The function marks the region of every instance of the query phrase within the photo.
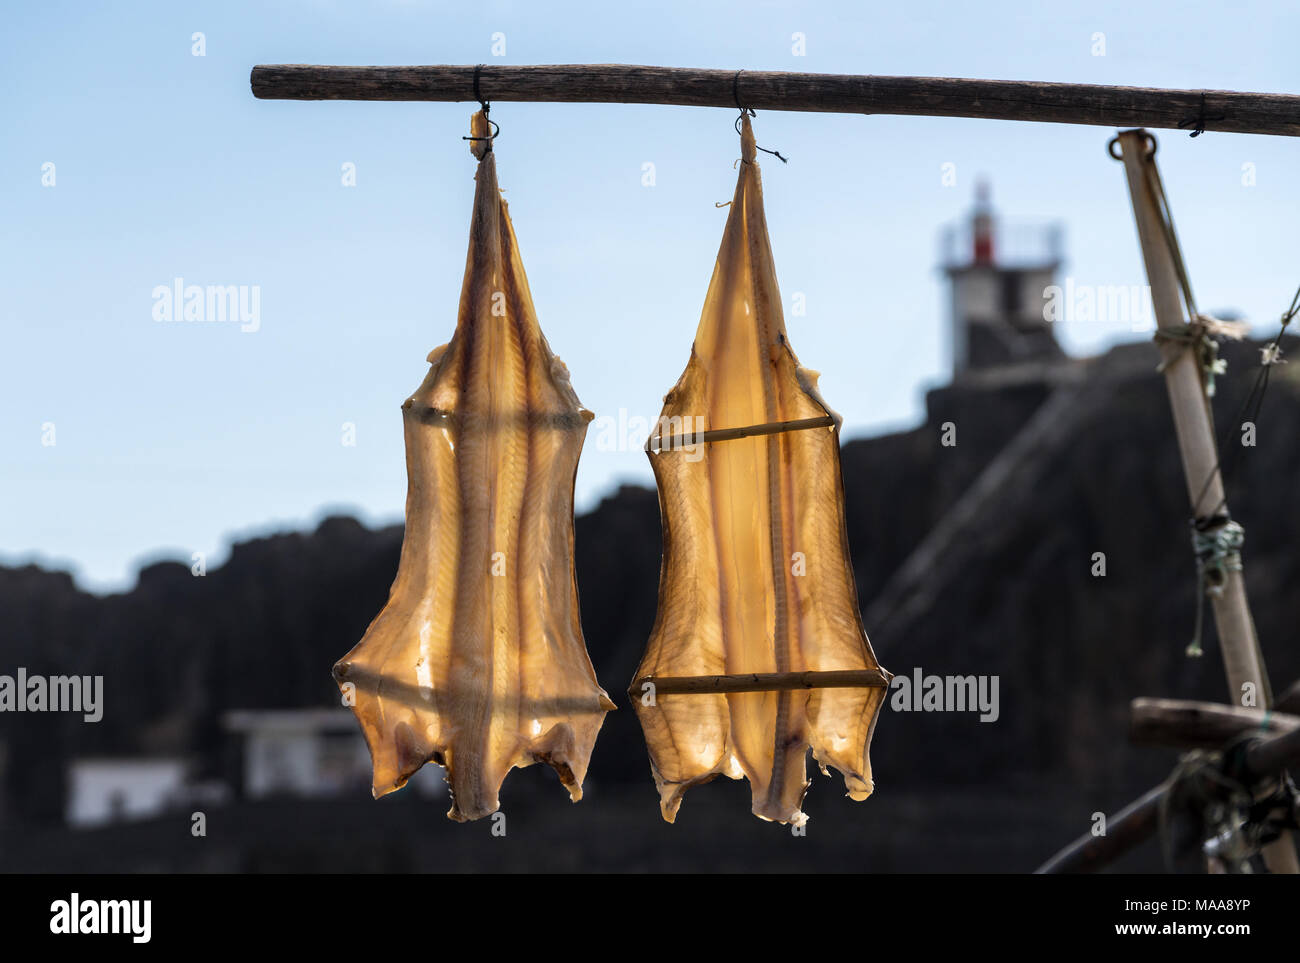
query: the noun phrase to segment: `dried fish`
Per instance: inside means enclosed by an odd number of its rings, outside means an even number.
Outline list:
[[[429,759],[445,767],[453,796],[450,818],[464,822],[497,811],[499,789],[509,769],[543,761],[554,768],[574,801],[579,801],[591,751],[606,711],[615,707],[597,682],[581,631],[573,559],[573,484],[590,414],[577,400],[564,364],[553,355],[538,325],[507,206],[499,192],[487,121],[482,111],[474,116],[472,149],[479,160],[468,256],[457,323],[451,342],[429,353],[429,374],[402,407],[409,482],[401,559],[389,599],[360,642],[335,667],[335,677],[352,702],[372,755],[374,796],[398,789]]]
[[[741,129],[743,163],[688,367],[666,398],[656,434],[647,446],[659,489],[664,543],[657,618],[636,678],[880,670],[861,622],[848,551],[838,441],[840,419],[817,392],[817,373],[801,367],[787,340],[763,207],[753,133],[747,116]],[[648,686],[630,693],[645,735],[665,820],[672,823],[686,789],[721,775],[750,780],[754,815],[801,826],[808,747],[821,766],[839,769],[852,799],[865,799],[873,790],[868,748],[887,688],[878,685],[746,692],[658,692]]]

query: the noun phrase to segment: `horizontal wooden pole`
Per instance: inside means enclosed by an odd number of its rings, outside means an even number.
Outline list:
[[[754,109],[846,113],[940,116],[1123,127],[1137,127],[1300,135],[1300,95],[1021,81],[682,68],[617,64],[517,65],[338,66],[282,64],[254,66],[251,75],[252,94],[262,99],[474,102],[474,78],[477,69],[479,94],[488,101],[630,103],[736,108],[737,102]]]
[[[1219,747],[1245,732],[1284,733],[1300,728],[1300,717],[1282,712],[1238,707],[1188,700],[1138,698],[1131,703],[1129,740],[1134,744],[1160,746],[1183,749]]]
[[[865,669],[856,670],[814,671],[782,673],[757,673],[703,676],[659,677],[644,677],[633,682],[628,691],[630,696],[638,698],[646,693],[645,685],[653,685],[655,695],[679,694],[703,694],[781,691],[804,689],[866,687],[887,687],[893,675],[882,670]]]

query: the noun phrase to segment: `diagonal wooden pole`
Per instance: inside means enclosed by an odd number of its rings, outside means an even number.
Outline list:
[[[825,112],[962,117],[1124,127],[1144,127],[1300,136],[1300,95],[914,76],[850,75],[690,68],[617,64],[344,66],[291,64],[253,66],[249,80],[254,96],[261,99],[322,100],[630,103]]]
[[[1195,342],[1167,336],[1159,341],[1164,371],[1193,516],[1198,522],[1229,512],[1220,473],[1212,417]],[[1174,251],[1155,186],[1154,138],[1141,129],[1121,132],[1119,140],[1158,330],[1191,336],[1180,277],[1181,261]],[[1229,566],[1222,574],[1220,591],[1209,592],[1228,684],[1230,705],[1241,705],[1244,692],[1254,691],[1258,707],[1269,708],[1271,693],[1250,610],[1240,567]],[[1287,835],[1265,849],[1264,858],[1271,872],[1300,873],[1294,843]]]

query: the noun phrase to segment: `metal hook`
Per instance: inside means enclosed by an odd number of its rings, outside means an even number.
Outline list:
[[[475,99],[479,101],[482,113],[490,128],[489,137],[462,136],[462,140],[471,141],[488,141],[487,151],[491,153],[493,141],[500,136],[500,129],[499,124],[489,118],[490,102],[483,98],[480,89],[480,76],[484,63],[476,64],[473,76],[473,91]]]
[[[751,117],[756,117],[756,111],[741,104],[738,93],[738,79],[743,70],[738,70],[733,77],[733,98],[740,113],[736,119],[734,125],[737,135],[741,134],[740,123],[746,114]],[[754,144],[757,150],[773,155],[783,163],[788,163],[788,159],[782,156],[779,151],[766,149]]]
[[[485,117],[493,131],[488,137],[463,136],[461,140],[470,141],[493,141],[500,136],[500,128],[498,123]]]

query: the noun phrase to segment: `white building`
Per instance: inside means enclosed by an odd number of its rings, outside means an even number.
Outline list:
[[[88,828],[125,820],[150,818],[175,807],[183,797],[187,765],[182,758],[90,758],[74,760],[70,763],[65,817],[70,826]]]
[[[224,728],[242,738],[241,765],[244,797],[252,799],[286,795],[315,798],[370,794],[371,768],[369,753],[352,712],[342,707],[333,709],[269,710],[240,710],[226,714]],[[442,795],[446,790],[442,768],[429,763],[410,779],[409,786],[424,795]]]

